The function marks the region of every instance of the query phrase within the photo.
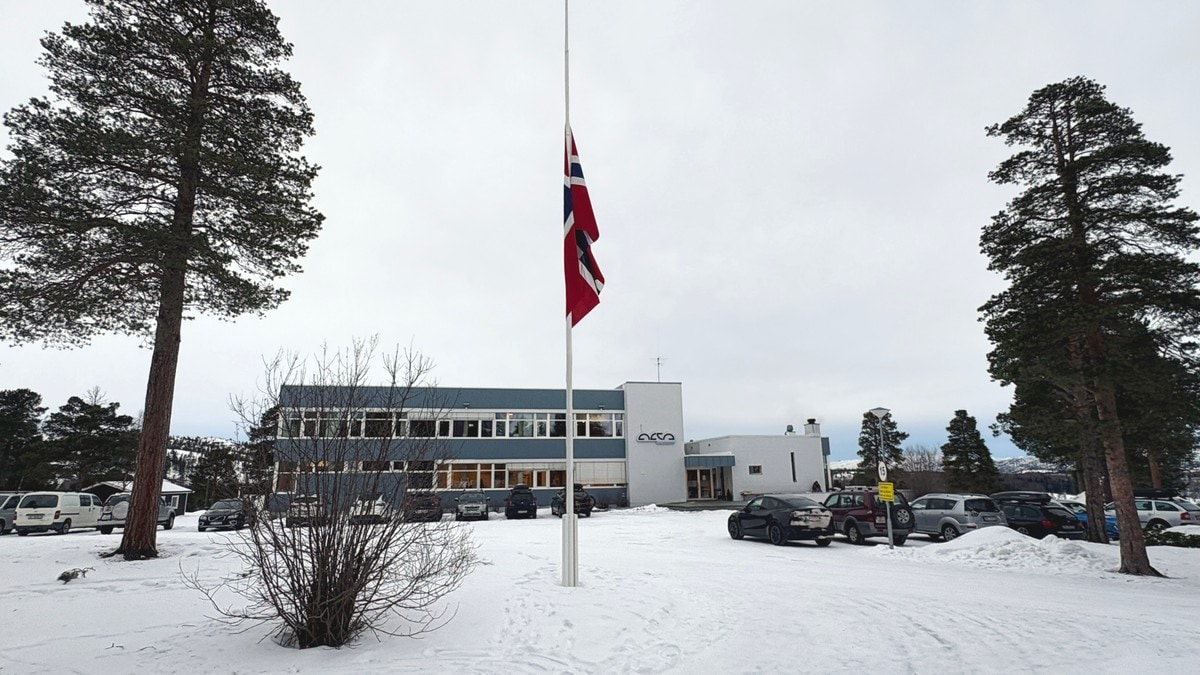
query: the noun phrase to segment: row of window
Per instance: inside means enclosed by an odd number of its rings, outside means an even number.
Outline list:
[[[401,438],[405,437],[438,438],[564,438],[566,434],[566,414],[541,412],[454,413],[441,417],[428,417],[429,413],[383,411],[371,411],[348,414],[342,410],[300,411],[285,417],[281,434],[289,438]],[[624,413],[615,412],[575,413],[575,438],[624,438]]]
[[[495,463],[414,461],[366,461],[348,464],[340,462],[278,462],[277,490],[285,492],[295,491],[297,474],[316,472],[333,472],[352,471],[402,473],[406,476],[408,487],[415,489],[505,489],[521,483],[535,488],[560,488],[566,485],[566,462],[517,462]],[[597,487],[622,485],[626,483],[626,466],[624,461],[575,462],[574,482]]]

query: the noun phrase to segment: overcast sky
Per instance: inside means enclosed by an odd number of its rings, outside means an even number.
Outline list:
[[[601,234],[593,250],[607,280],[600,305],[574,330],[575,388],[612,388],[626,381],[681,381],[686,437],[777,433],[815,416],[831,440],[834,459],[854,457],[863,411],[888,406],[911,444],[940,445],[956,408],[974,414],[997,457],[1019,454],[1007,439],[992,439],[986,428],[1011,398],[986,372],[987,343],[976,309],[1003,286],[977,249],[980,230],[1014,193],[985,177],[1011,150],[983,129],[1018,113],[1034,89],[1080,74],[1107,85],[1110,100],[1131,109],[1149,138],[1173,148],[1172,172],[1184,174],[1182,203],[1200,209],[1200,2],[765,2],[578,0],[571,5],[571,118]],[[268,315],[223,322],[201,316],[184,326],[172,429],[175,434],[235,437],[230,395],[254,395],[263,378],[263,360],[282,348],[306,354],[376,334],[383,345],[411,345],[434,361],[441,386],[560,388],[564,385],[562,234],[563,14],[562,2],[359,1],[290,0],[270,2],[296,52],[286,67],[303,85],[317,128],[304,153],[321,167],[314,202],[327,218],[298,275],[284,281],[292,299]],[[85,348],[0,347],[0,388],[33,388],[51,410],[96,386],[130,415],[141,411],[150,352],[138,338],[106,335]],[[87,17],[82,2],[0,0],[0,111],[47,92],[38,41],[44,32]]]

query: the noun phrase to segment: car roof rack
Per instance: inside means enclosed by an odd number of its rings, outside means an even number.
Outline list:
[[[1139,498],[1162,499],[1171,499],[1179,496],[1178,490],[1171,488],[1133,488],[1133,496]]]
[[[1008,491],[995,493],[989,496],[994,500],[999,502],[1014,503],[1023,503],[1046,504],[1053,500],[1049,494],[1050,493],[1029,491]]]

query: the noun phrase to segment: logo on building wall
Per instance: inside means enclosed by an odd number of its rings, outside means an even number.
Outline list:
[[[637,442],[650,442],[662,445],[670,445],[675,443],[675,436],[668,432],[654,432],[650,433],[642,432],[637,437]]]

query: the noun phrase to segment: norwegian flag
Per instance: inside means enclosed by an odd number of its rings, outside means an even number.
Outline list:
[[[568,126],[566,134],[570,150],[565,162],[564,181],[564,267],[566,286],[566,313],[570,316],[572,328],[599,303],[599,294],[604,285],[604,278],[591,252],[591,246],[599,238],[599,234],[572,133]]]

